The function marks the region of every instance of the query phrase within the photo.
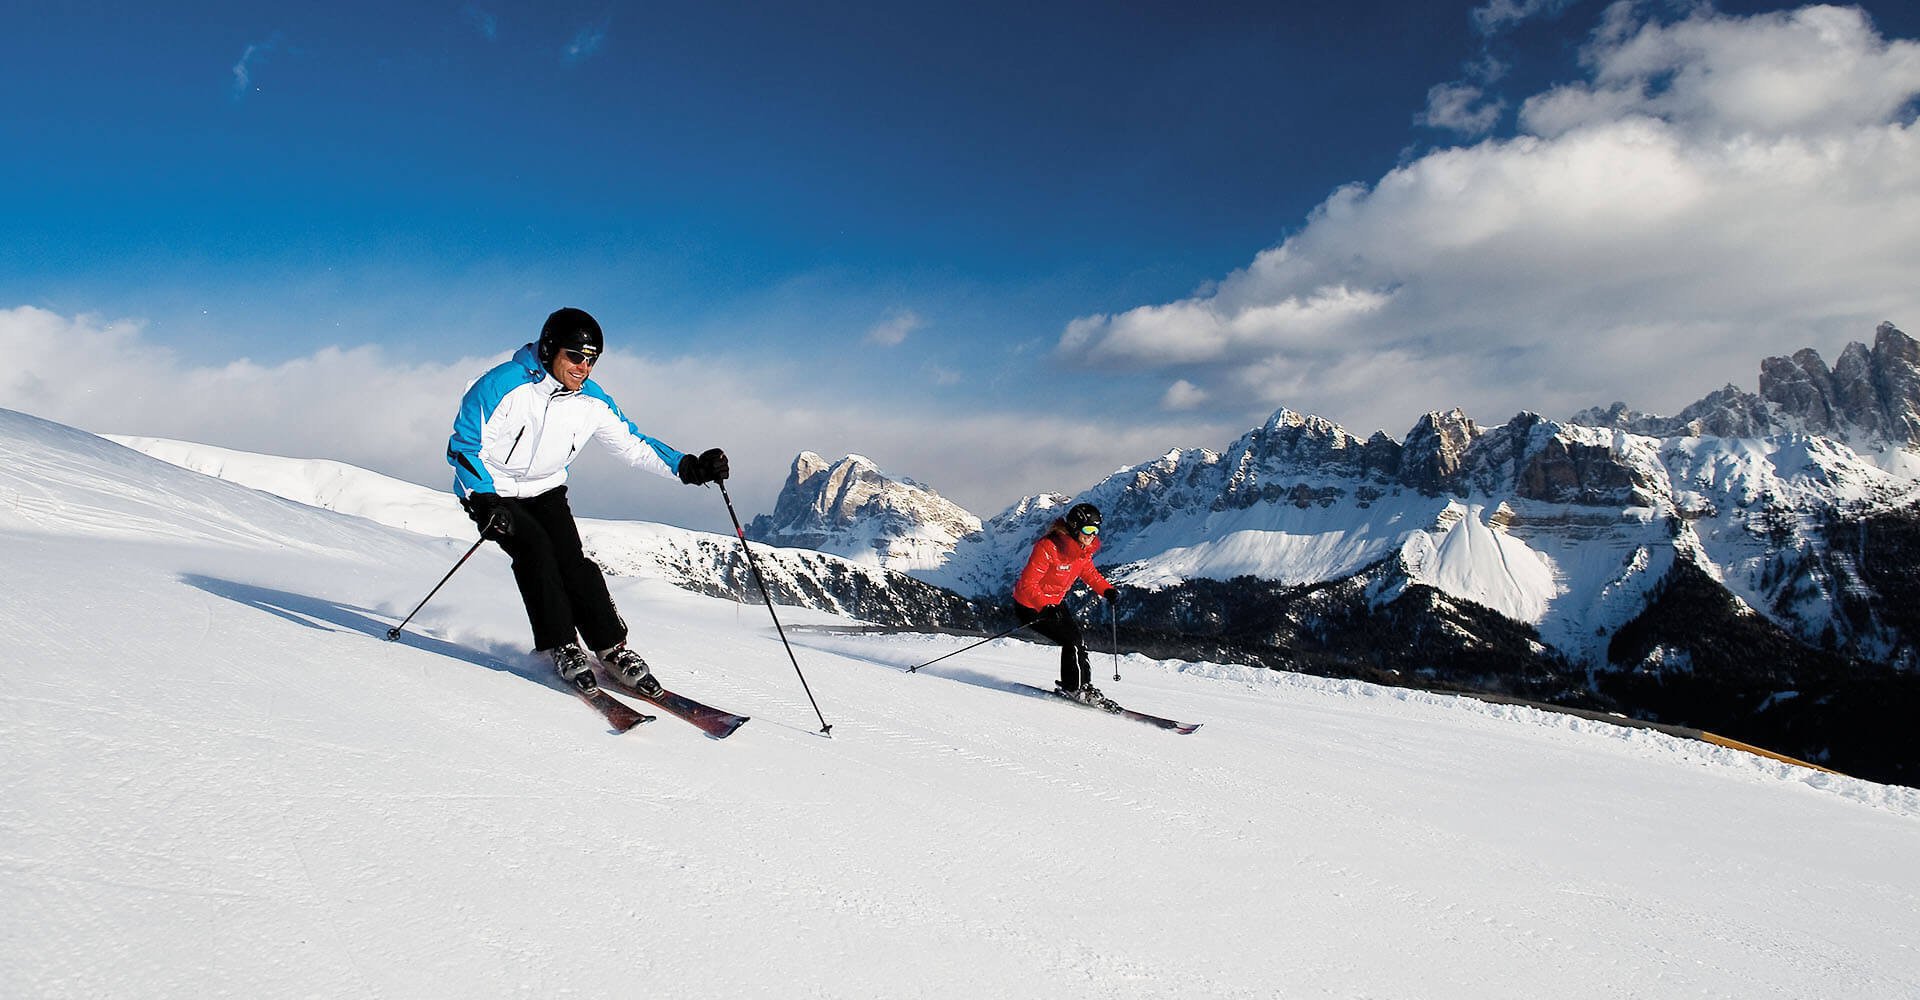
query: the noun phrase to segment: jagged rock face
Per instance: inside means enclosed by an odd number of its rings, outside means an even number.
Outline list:
[[[1875,343],[1872,350],[1870,375],[1875,395],[1885,419],[1883,426],[1887,440],[1899,443],[1920,444],[1920,343],[1900,332],[1890,323],[1883,323],[1877,328]]]
[[[1872,350],[1857,342],[1847,345],[1831,373],[1812,348],[1796,352],[1791,359],[1769,358],[1762,362],[1761,395],[1771,406],[1777,426],[1859,442],[1883,443],[1909,447],[1920,446],[1920,345],[1889,323],[1878,326]]]
[[[849,455],[831,464],[810,451],[798,454],[772,514],[754,518],[747,528],[748,538],[762,543],[827,551],[860,562],[900,571],[939,565],[960,538],[980,529],[980,519],[933,491],[910,480],[890,478],[863,456]]]
[[[1605,408],[1591,408],[1574,415],[1569,423],[1582,426],[1611,428],[1655,438],[1686,437],[1713,437],[1742,438],[1759,437],[1770,433],[1771,419],[1766,401],[1733,385],[1728,385],[1689,405],[1674,417],[1657,416],[1629,409],[1622,401]]]
[[[1795,353],[1791,358],[1773,357],[1763,359],[1759,381],[1760,395],[1782,414],[1797,417],[1806,433],[1824,434],[1833,430],[1835,422],[1833,399],[1835,392],[1831,373],[1816,351],[1808,347]]]
[[[1466,451],[1481,434],[1480,429],[1459,408],[1444,413],[1432,412],[1421,417],[1407,437],[1400,453],[1397,474],[1398,481],[1427,493],[1453,492],[1459,485],[1459,474]]]
[[[1227,451],[1222,462],[1230,474],[1214,505],[1214,509],[1243,509],[1255,503],[1278,500],[1301,501],[1299,476],[1325,476],[1364,478],[1378,470],[1386,453],[1376,444],[1364,443],[1342,428],[1321,418],[1284,409],[1275,413],[1265,425],[1242,436]],[[1276,480],[1295,479],[1291,484]]]
[[[1875,385],[1873,356],[1864,345],[1854,341],[1846,346],[1834,367],[1832,377],[1832,397],[1828,408],[1853,424],[1856,429],[1876,437],[1886,437],[1886,413],[1879,403]]]
[[[1204,508],[1213,511],[1240,510],[1265,502],[1311,502],[1302,493],[1301,477],[1365,478],[1368,458],[1365,444],[1330,421],[1281,409],[1262,426],[1242,435],[1220,456],[1204,450],[1187,453],[1193,460],[1177,473],[1179,499],[1171,506],[1155,495],[1168,493],[1163,482],[1150,475],[1136,475],[1118,504],[1125,513],[1121,529],[1137,529],[1183,510]]]
[[[1890,445],[1920,449],[1920,344],[1889,323],[1879,324],[1872,349],[1858,342],[1848,344],[1831,370],[1813,348],[1802,349],[1789,357],[1768,357],[1761,362],[1758,396],[1729,385],[1692,404],[1675,417],[1660,417],[1629,410],[1624,403],[1581,411],[1570,422],[1587,426],[1616,428],[1655,437],[1702,436],[1729,437],[1763,437],[1786,432],[1829,436],[1859,446]]]
[[[1514,485],[1516,494],[1522,498],[1560,503],[1644,505],[1649,494],[1630,468],[1616,460],[1613,448],[1570,442],[1550,436],[1520,469]]]
[[[1511,494],[1519,498],[1553,503],[1610,506],[1645,506],[1668,491],[1652,443],[1560,424],[1533,413],[1522,413],[1503,426],[1482,436],[1460,458],[1461,480],[1487,495]]]
[[[1649,436],[1660,437],[1703,436],[1741,438],[1762,436],[1768,428],[1768,415],[1765,400],[1729,384],[1680,411],[1678,426]]]

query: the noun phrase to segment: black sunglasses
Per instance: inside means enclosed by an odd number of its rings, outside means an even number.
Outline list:
[[[589,353],[574,349],[563,349],[562,352],[569,362],[576,365],[584,365],[591,367],[597,363],[598,353]]]

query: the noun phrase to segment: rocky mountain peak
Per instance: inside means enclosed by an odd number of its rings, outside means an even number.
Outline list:
[[[796,455],[772,513],[754,518],[746,528],[749,539],[775,545],[816,549],[860,562],[900,571],[937,565],[949,555],[958,539],[981,528],[979,519],[931,489],[909,480],[889,477],[867,457],[851,454],[831,463],[809,450]]]
[[[1797,419],[1804,431],[1822,435],[1833,430],[1835,425],[1834,388],[1832,374],[1816,350],[1805,347],[1789,357],[1774,356],[1763,359],[1759,379],[1760,395],[1775,407],[1780,414]]]
[[[1920,344],[1887,321],[1877,327],[1872,348],[1858,342],[1848,343],[1831,369],[1815,349],[1804,348],[1789,356],[1772,356],[1761,361],[1758,395],[1729,385],[1688,406],[1676,417],[1662,417],[1631,410],[1623,403],[1583,411],[1570,419],[1573,424],[1620,429],[1655,437],[1763,437],[1784,432],[1829,436],[1863,446],[1889,445],[1920,449]]]
[[[1879,403],[1885,419],[1883,430],[1888,441],[1920,445],[1920,343],[1900,331],[1890,322],[1883,322],[1877,328],[1871,355],[1870,377],[1875,400]]]
[[[1759,396],[1729,383],[1686,407],[1676,416],[1659,416],[1630,409],[1622,401],[1605,408],[1591,408],[1574,415],[1569,422],[1575,425],[1616,429],[1656,438],[1685,437],[1713,437],[1736,438],[1759,437],[1772,433],[1769,405]]]
[[[1878,325],[1872,348],[1858,342],[1848,344],[1831,370],[1813,348],[1802,349],[1789,358],[1771,357],[1762,361],[1760,396],[1771,405],[1777,425],[1784,429],[1834,436],[1845,440],[1920,447],[1920,345],[1889,322]]]
[[[1631,437],[1599,429],[1558,423],[1531,412],[1522,412],[1504,425],[1482,434],[1462,457],[1461,480],[1480,492],[1560,504],[1646,506],[1669,489],[1657,459],[1657,447],[1652,439]]]
[[[1401,482],[1427,493],[1449,492],[1455,489],[1465,454],[1483,432],[1459,407],[1446,411],[1432,411],[1422,416],[1406,437],[1399,459],[1398,477]]]

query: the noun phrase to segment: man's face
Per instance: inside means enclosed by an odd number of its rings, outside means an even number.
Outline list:
[[[597,359],[597,353],[590,349],[584,350],[568,348],[556,351],[549,370],[567,391],[578,391],[589,376]]]

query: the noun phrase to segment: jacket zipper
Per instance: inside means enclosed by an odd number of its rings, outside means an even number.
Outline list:
[[[511,458],[525,432],[526,428],[523,426],[517,434],[515,439],[509,451],[501,463],[503,467],[507,465]]]

